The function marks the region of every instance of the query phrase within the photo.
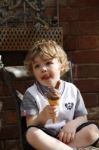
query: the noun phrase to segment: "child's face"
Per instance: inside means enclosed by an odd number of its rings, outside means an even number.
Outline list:
[[[37,56],[34,61],[32,65],[33,73],[38,82],[43,85],[46,86],[51,87],[49,86],[55,87],[55,86],[57,82],[57,81],[61,80],[60,79],[61,63],[59,62],[57,58],[50,58],[52,59],[47,58],[43,58],[43,59],[39,56]]]

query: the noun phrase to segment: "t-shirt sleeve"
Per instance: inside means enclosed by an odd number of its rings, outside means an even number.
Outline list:
[[[77,88],[77,95],[76,99],[77,97],[77,102],[75,107],[75,111],[74,118],[80,116],[87,115],[88,113],[84,103],[84,101],[81,94],[79,90]]]
[[[34,97],[32,96],[34,95],[30,95],[32,94],[28,91],[26,91],[23,97],[23,100],[21,104],[21,115],[24,116],[30,115],[34,115],[38,114],[38,108]]]

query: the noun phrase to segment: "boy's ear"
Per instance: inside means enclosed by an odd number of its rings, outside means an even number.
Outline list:
[[[61,70],[60,68],[61,74],[62,75],[64,71],[64,64],[61,64]]]
[[[61,71],[65,70],[64,69],[64,64],[61,64]]]

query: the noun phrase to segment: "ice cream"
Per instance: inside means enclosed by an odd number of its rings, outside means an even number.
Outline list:
[[[56,88],[58,87],[54,88],[53,87],[51,88],[50,86],[48,94],[47,98],[48,96],[48,101],[51,106],[59,106],[60,100],[60,94],[58,89]],[[52,121],[53,121],[54,124],[56,122],[57,118],[56,116],[55,119],[54,117]]]

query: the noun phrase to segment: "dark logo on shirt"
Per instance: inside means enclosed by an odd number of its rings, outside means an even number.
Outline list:
[[[69,103],[71,102],[67,103],[66,102],[65,107],[68,109],[66,110],[71,110],[72,109],[74,104],[72,103],[74,102]]]

